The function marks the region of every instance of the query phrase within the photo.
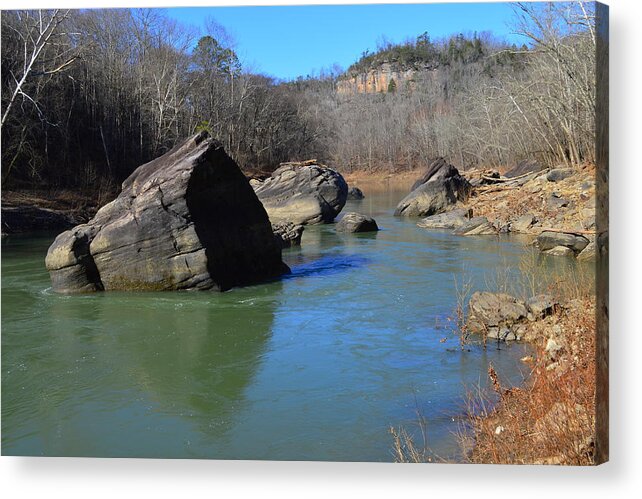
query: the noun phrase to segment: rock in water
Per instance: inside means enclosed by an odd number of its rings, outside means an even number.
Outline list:
[[[348,186],[343,177],[333,169],[317,164],[305,163],[286,163],[272,173],[271,177],[254,187],[256,193],[266,210],[272,222],[283,221],[287,220],[295,224],[311,225],[332,222],[346,203],[348,191]]]
[[[456,229],[465,225],[470,221],[470,212],[473,210],[461,209],[455,209],[450,211],[430,216],[421,220],[417,225],[422,228],[433,229]]]
[[[300,246],[304,227],[301,225],[296,225],[288,221],[284,221],[282,222],[277,222],[272,224],[272,228],[276,241],[282,249],[294,246]]]
[[[508,339],[505,333],[509,331],[512,326],[526,319],[528,315],[528,311],[524,303],[510,295],[502,293],[480,292],[475,292],[471,297],[469,303],[470,310],[467,324],[470,331],[474,333],[488,333],[492,338]],[[503,329],[507,330],[502,334]]]
[[[93,219],[59,235],[49,249],[46,259],[54,290],[68,293],[107,290],[167,290],[216,288],[222,291],[238,285],[250,284],[278,276],[289,270],[281,259],[281,249],[275,240],[267,214],[244,175],[218,142],[202,132],[179,145],[164,155],[140,167],[123,183],[120,195],[112,202],[101,208]]]
[[[358,187],[354,186],[349,188],[348,193],[347,199],[352,200],[361,200],[365,198],[364,194],[363,193]]]
[[[398,204],[395,212],[395,216],[428,216],[441,213],[447,210],[458,201],[464,201],[468,198],[471,188],[470,184],[465,178],[461,176],[456,168],[446,162],[442,157],[433,162],[424,175],[413,186],[413,190]]]
[[[372,218],[355,212],[351,212],[345,214],[339,222],[337,223],[335,228],[337,232],[346,232],[350,233],[363,232],[370,232],[379,230],[375,220]]]

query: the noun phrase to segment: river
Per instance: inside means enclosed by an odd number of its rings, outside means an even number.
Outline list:
[[[363,461],[392,461],[390,427],[403,427],[418,436],[418,412],[424,418],[431,450],[442,457],[457,459],[458,447],[454,434],[464,407],[467,388],[486,384],[487,365],[491,362],[507,383],[521,383],[526,373],[520,359],[528,349],[525,345],[489,346],[472,345],[462,352],[449,320],[456,304],[455,279],[471,278],[474,289],[486,289],[497,273],[517,273],[519,259],[529,250],[517,238],[463,237],[416,228],[416,220],[392,217],[394,206],[408,190],[392,186],[381,189],[365,189],[365,201],[349,201],[344,211],[359,211],[374,217],[382,230],[375,234],[337,235],[332,226],[307,227],[300,247],[284,250],[284,259],[293,272],[280,281],[223,292],[109,293],[66,297],[52,292],[43,259],[53,235],[14,236],[2,239],[2,454],[11,455]]]

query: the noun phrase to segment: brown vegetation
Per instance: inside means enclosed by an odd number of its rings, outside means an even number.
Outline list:
[[[540,330],[534,332],[536,352],[530,361],[534,363],[532,373],[526,387],[505,389],[497,379],[497,375],[491,365],[488,375],[495,380],[492,385],[500,398],[498,405],[491,404],[479,392],[470,398],[467,425],[472,428],[475,445],[465,459],[472,463],[511,464],[548,464],[587,465],[594,464],[595,408],[595,299],[586,298],[574,304],[572,308],[561,311],[541,324],[535,323]],[[551,339],[552,330],[559,331],[555,339]]]

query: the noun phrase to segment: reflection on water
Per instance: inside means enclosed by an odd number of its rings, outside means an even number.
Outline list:
[[[349,203],[344,211],[359,211],[376,219],[382,230],[374,234],[336,235],[332,226],[306,227],[301,247],[285,250],[284,259],[293,271],[280,281],[225,292],[109,293],[84,296],[62,296],[51,293],[43,259],[52,236],[10,238],[2,241],[2,453],[20,455],[192,457],[239,459],[391,460],[389,426],[413,427],[418,410],[427,418],[431,446],[442,456],[456,452],[453,417],[461,413],[466,386],[484,382],[489,361],[513,383],[522,381],[519,361],[525,348],[518,345],[500,350],[472,347],[470,352],[460,352],[448,321],[456,301],[454,280],[469,275],[476,289],[486,288],[489,276],[500,270],[509,276],[515,275],[525,247],[514,239],[454,237],[446,232],[418,230],[414,221],[392,217],[393,208],[405,192],[391,188],[370,191],[362,184],[367,199]]]

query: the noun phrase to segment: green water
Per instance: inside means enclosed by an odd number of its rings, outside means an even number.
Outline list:
[[[51,292],[43,258],[53,236],[8,237],[2,241],[2,454],[15,455],[370,461],[392,461],[390,427],[404,426],[417,434],[417,411],[426,419],[430,447],[441,456],[455,456],[457,447],[452,432],[457,429],[466,387],[485,382],[487,366],[491,361],[508,382],[519,383],[522,379],[524,345],[460,351],[448,321],[456,302],[454,276],[472,276],[475,289],[483,289],[498,268],[513,272],[525,250],[520,242],[480,237],[467,238],[417,228],[414,221],[392,217],[393,208],[406,191],[393,189],[369,193],[363,202],[349,202],[344,211],[355,210],[374,216],[383,230],[375,234],[337,236],[331,226],[305,228],[302,247],[286,250],[283,256],[294,272],[280,281],[226,292],[106,293],[82,296],[60,296]]]

